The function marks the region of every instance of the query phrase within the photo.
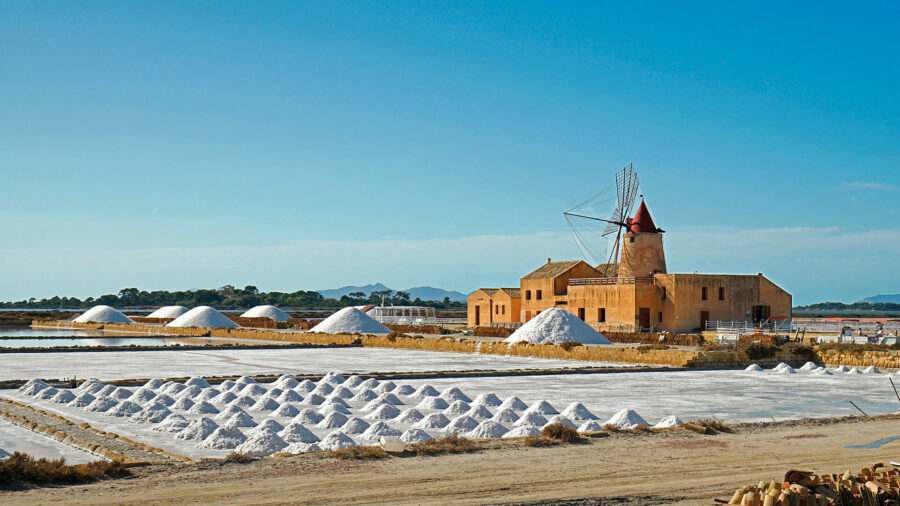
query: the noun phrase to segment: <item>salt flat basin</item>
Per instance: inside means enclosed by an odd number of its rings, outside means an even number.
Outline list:
[[[103,336],[109,336],[110,334],[97,330],[69,329],[39,328],[35,328],[19,326],[0,326],[0,339],[7,337],[24,337],[37,336],[70,337]]]
[[[15,348],[50,348],[54,347],[131,346],[155,346],[202,345],[243,344],[259,345],[268,344],[283,345],[288,343],[273,341],[247,340],[220,338],[196,337],[106,337],[94,336],[92,337],[75,337],[33,338],[20,338],[8,339],[0,338],[0,347]]]
[[[318,374],[336,370],[352,373],[380,371],[403,372],[490,369],[500,370],[603,366],[618,367],[634,367],[638,364],[576,361],[482,354],[441,352],[380,348],[356,348],[310,348],[237,350],[231,349],[153,351],[37,353],[26,354],[8,353],[0,354],[0,380],[17,379],[74,377],[107,380],[134,378],[277,374]]]
[[[91,462],[104,459],[87,452],[76,448],[14,424],[0,417],[0,448],[11,454],[17,451],[39,458],[56,459],[64,457],[68,463],[73,464]]]

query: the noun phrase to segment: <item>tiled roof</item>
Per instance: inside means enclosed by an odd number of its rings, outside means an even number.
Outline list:
[[[555,278],[563,274],[581,262],[580,260],[576,260],[572,261],[568,261],[548,262],[522,278],[524,279],[550,279]]]

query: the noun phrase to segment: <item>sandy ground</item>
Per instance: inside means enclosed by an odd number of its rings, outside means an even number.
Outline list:
[[[266,504],[300,503],[315,504],[350,503],[435,504],[529,503],[548,501],[558,504],[712,504],[713,497],[727,499],[738,485],[779,477],[791,466],[823,472],[836,472],[900,458],[900,442],[892,442],[875,449],[846,449],[847,444],[865,443],[900,434],[900,417],[882,417],[875,419],[812,420],[737,427],[734,433],[705,436],[679,429],[658,433],[619,433],[580,444],[532,449],[515,442],[489,443],[493,448],[470,454],[433,457],[396,457],[374,461],[341,461],[314,455],[265,459],[247,464],[210,462],[188,465],[167,465],[136,469],[132,478],[89,485],[0,493],[0,501],[18,504],[57,502],[71,504],[165,504],[169,503]]]

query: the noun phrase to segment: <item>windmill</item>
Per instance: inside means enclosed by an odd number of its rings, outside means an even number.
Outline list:
[[[623,230],[630,226],[628,222],[639,188],[638,176],[630,163],[616,174],[615,183],[564,213],[576,243],[582,253],[596,264],[602,259],[607,258],[606,263],[611,263],[618,252]],[[603,250],[598,249],[599,245],[605,246],[616,234],[608,258]],[[598,211],[608,209],[610,204],[614,204],[613,213],[597,215]]]

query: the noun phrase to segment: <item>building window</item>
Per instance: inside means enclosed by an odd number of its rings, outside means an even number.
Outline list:
[[[531,290],[526,290],[525,294],[526,296],[526,300],[530,300],[531,298]]]
[[[724,287],[719,287],[718,290],[718,298],[720,301],[724,301],[725,299],[725,291]]]
[[[662,287],[661,298],[661,300],[665,301],[667,298],[667,291],[666,287]]]
[[[536,293],[536,300],[541,300],[542,298],[542,290],[537,290]]]
[[[578,308],[578,316],[583,322],[585,319],[585,308]]]
[[[629,238],[629,242],[632,243],[634,242],[634,236],[632,236]]]
[[[504,305],[502,306],[501,307],[501,314],[505,315],[505,305]]]
[[[701,299],[705,301],[706,300],[708,300],[708,291],[707,287],[702,287],[701,294]]]
[[[495,314],[499,314],[499,309],[500,309],[499,305],[495,305],[494,307],[495,311]]]
[[[663,319],[663,314],[662,312],[658,312],[658,322],[660,322],[661,323]]]
[[[606,313],[605,308],[599,308],[598,311],[598,322],[602,322],[601,323],[606,321]]]

